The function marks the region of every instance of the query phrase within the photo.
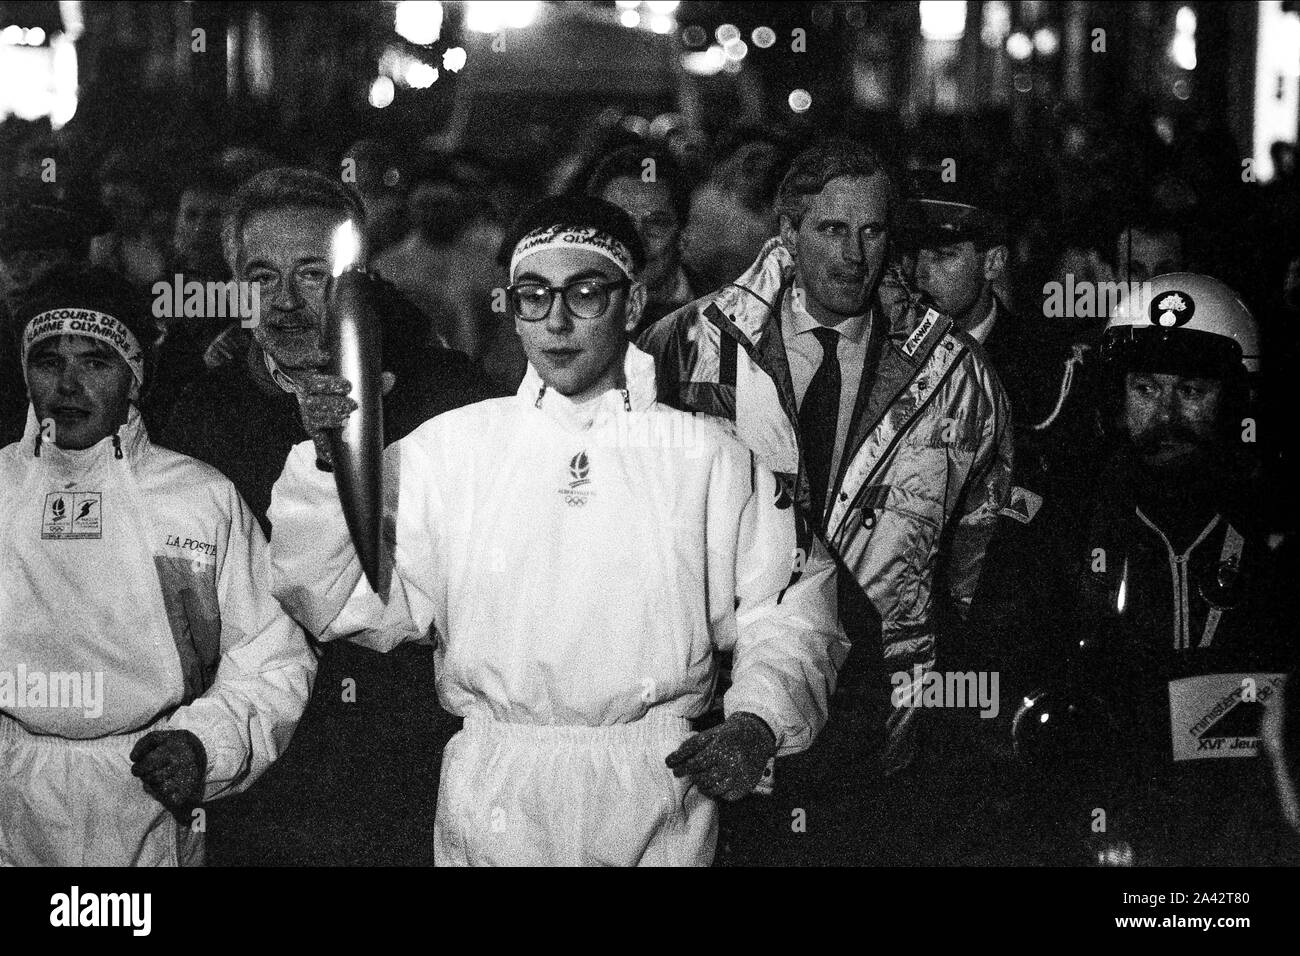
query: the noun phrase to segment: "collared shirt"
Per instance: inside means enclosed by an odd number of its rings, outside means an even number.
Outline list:
[[[832,483],[837,475],[848,434],[866,359],[869,334],[867,314],[847,318],[833,328],[839,332],[837,354],[841,371],[841,390],[835,443],[830,472]],[[823,359],[821,347],[812,331],[821,325],[803,306],[805,292],[797,281],[784,298],[781,311],[782,332],[797,405],[802,405],[803,397]]]
[[[987,316],[978,324],[969,330],[969,334],[978,342],[982,345],[985,343],[995,324],[997,308],[997,300],[994,298]]]

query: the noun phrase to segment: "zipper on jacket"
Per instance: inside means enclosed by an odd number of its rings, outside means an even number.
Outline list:
[[[910,418],[902,427],[898,429],[871,469],[864,478],[860,487],[845,509],[846,515],[857,506],[874,478],[905,435],[939,392],[941,386],[960,362],[962,356],[960,352],[949,364],[947,369],[931,387],[927,384],[928,396],[920,402]],[[838,546],[840,536],[838,532],[834,536]],[[833,513],[834,500],[831,504]]]
[[[1172,579],[1174,601],[1173,644],[1175,649],[1190,649],[1190,604],[1188,564],[1192,553],[1199,547],[1218,524],[1222,516],[1216,515],[1181,556],[1176,554],[1167,536],[1142,511],[1140,507],[1135,507],[1135,512],[1140,520],[1159,535],[1166,548]]]

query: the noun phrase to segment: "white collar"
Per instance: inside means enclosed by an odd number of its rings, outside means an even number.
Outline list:
[[[285,393],[294,395],[298,397],[302,397],[302,389],[294,379],[280,367],[278,363],[266,349],[262,349],[265,365],[272,379]]]
[[[123,457],[133,462],[139,458],[149,446],[147,431],[135,402],[130,405],[127,421],[118,428],[115,434],[106,437],[96,444],[86,449],[64,449],[49,441],[37,441],[42,431],[33,407],[29,404],[22,446],[25,455],[36,456],[39,447],[39,459],[67,473],[85,473],[103,458],[117,458],[119,448]]]
[[[996,297],[994,299],[987,316],[977,325],[968,330],[968,334],[983,346],[991,332],[996,321],[997,303]]]
[[[796,280],[787,297],[789,304],[791,323],[796,334],[810,333],[821,327],[832,328],[843,338],[855,343],[860,342],[867,327],[866,319],[867,313],[846,318],[834,326],[825,325],[817,320],[806,308],[805,303],[806,293],[800,281]]]
[[[624,384],[623,388],[612,388],[590,400],[577,402],[546,386],[531,362],[517,393],[518,398],[531,406],[541,410],[562,424],[577,430],[585,430],[610,415],[631,412],[644,412],[653,406],[657,400],[654,359],[629,342],[623,364]]]

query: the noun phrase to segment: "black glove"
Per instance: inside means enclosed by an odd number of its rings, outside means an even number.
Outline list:
[[[207,756],[203,744],[195,734],[187,730],[165,730],[151,732],[138,741],[128,757],[133,761],[132,774],[142,779],[145,791],[172,812],[181,812],[202,802],[205,790]]]
[[[345,378],[314,371],[304,376],[300,383],[302,391],[299,395],[300,415],[305,430],[316,446],[318,464],[324,470],[332,470],[334,460],[326,431],[341,427],[352,412],[358,408],[357,402],[347,396],[353,385]],[[383,372],[381,379],[382,394],[386,396],[393,389],[396,379],[392,372]]]
[[[761,779],[768,761],[776,753],[776,738],[764,720],[746,712],[737,712],[723,722],[689,738],[664,761],[677,777],[690,776],[704,794],[734,802],[749,794]]]

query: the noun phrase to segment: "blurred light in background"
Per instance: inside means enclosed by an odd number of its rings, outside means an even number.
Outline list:
[[[990,0],[983,6],[983,23],[981,31],[981,38],[984,45],[991,48],[1000,49],[1011,31],[1011,21],[1009,5],[1003,0]]]
[[[78,61],[74,40],[84,32],[81,3],[77,2],[59,3],[63,30],[49,33],[42,27],[24,27],[21,23],[9,25],[0,32],[0,122],[11,115],[30,121],[48,117],[54,131],[62,128],[75,114],[78,103]]]
[[[921,0],[920,5],[921,31],[923,38],[930,40],[958,40],[963,36],[966,16],[966,3],[962,0]]]
[[[772,47],[776,40],[776,36],[775,32],[772,28],[765,26],[761,26],[754,29],[751,35],[751,39],[755,46],[761,49],[766,49]]]
[[[1197,64],[1195,35],[1196,25],[1196,15],[1190,7],[1183,6],[1177,11],[1175,25],[1175,34],[1171,42],[1169,52],[1171,58],[1182,70],[1194,70]]]
[[[617,0],[616,5],[621,25],[630,29],[643,28],[660,35],[671,34],[678,27],[672,15],[679,6],[679,2],[647,2],[643,0]],[[699,31],[701,37],[693,43],[683,35],[683,42],[689,45],[700,45],[708,38],[701,28],[688,28],[688,32],[693,29]]]
[[[405,66],[404,79],[407,85],[414,89],[426,89],[432,86],[437,80],[439,76],[438,69],[422,61],[414,60]]]
[[[791,91],[788,97],[788,104],[791,110],[797,113],[802,113],[807,111],[811,106],[812,102],[812,98],[808,91],[803,89],[796,89]]]
[[[1268,182],[1276,175],[1269,148],[1277,141],[1296,143],[1300,110],[1300,58],[1296,55],[1300,47],[1300,13],[1284,11],[1280,0],[1264,0],[1258,4],[1259,19],[1256,46],[1255,103],[1253,138],[1254,169],[1259,181]]]
[[[644,137],[648,134],[650,127],[649,121],[638,115],[628,115],[622,119],[620,125],[629,132],[639,137]]]
[[[75,116],[78,102],[78,62],[74,42],[69,33],[55,34],[51,41],[53,57],[53,100],[50,118],[52,129],[58,130]]]
[[[1006,44],[1007,53],[1015,60],[1024,60],[1029,58],[1033,51],[1033,43],[1029,36],[1022,32],[1016,32],[1007,37]]]
[[[382,53],[378,62],[378,75],[393,80],[396,84],[416,89],[428,89],[438,80],[439,72],[436,67],[419,57],[408,54],[405,49],[390,44]],[[451,57],[453,49],[443,53],[444,66]],[[464,51],[459,48],[452,48],[460,51],[463,66]]]
[[[504,28],[524,28],[533,23],[537,16],[540,5],[536,0],[470,0],[467,4],[466,26],[471,32],[495,33]]]
[[[1165,146],[1170,146],[1173,144],[1175,133],[1174,125],[1172,119],[1165,115],[1161,115],[1154,118],[1153,122],[1153,126],[1157,136]]]
[[[11,114],[23,120],[36,120],[51,114],[53,103],[53,74],[52,52],[46,48],[35,49],[18,46],[6,46],[0,49],[0,121]]]
[[[1048,27],[1041,27],[1033,35],[1033,47],[1041,56],[1053,56],[1059,48],[1059,38],[1055,30]]]
[[[68,39],[74,42],[80,38],[84,31],[84,20],[82,10],[82,3],[78,0],[60,0],[58,5],[64,34]]]
[[[254,10],[248,17],[246,33],[247,39],[245,54],[245,79],[248,90],[259,98],[266,99],[271,95],[273,79],[272,66],[273,56],[271,46],[269,25],[264,14]]]
[[[713,45],[703,51],[684,53],[682,57],[682,66],[689,73],[701,76],[712,76],[721,72],[727,59],[722,47],[717,45]]]
[[[395,29],[398,34],[410,42],[419,45],[430,45],[440,38],[443,19],[443,11],[442,4],[436,0],[402,0],[396,4],[395,21]]]
[[[461,47],[453,47],[444,51],[442,55],[442,62],[443,68],[453,73],[457,72],[464,67],[467,61],[467,52]]]
[[[392,103],[395,95],[395,88],[392,79],[386,76],[376,77],[372,83],[369,92],[369,101],[372,107],[383,109]]]

